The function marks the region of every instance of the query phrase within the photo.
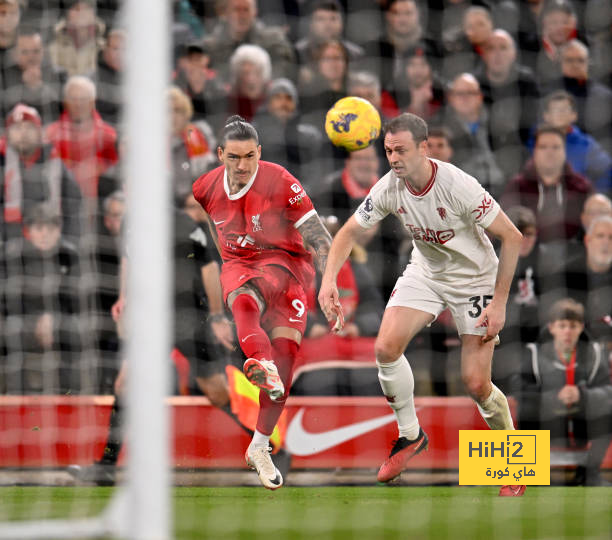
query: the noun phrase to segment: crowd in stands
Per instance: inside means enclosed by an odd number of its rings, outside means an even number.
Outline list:
[[[330,144],[324,133],[325,112],[338,99],[352,94],[370,100],[385,120],[407,110],[424,118],[430,126],[429,157],[451,162],[476,177],[498,201],[524,235],[524,244],[508,306],[507,322],[495,360],[494,377],[499,386],[513,394],[526,343],[551,341],[547,325],[550,307],[561,298],[572,298],[584,307],[584,333],[602,345],[606,366],[612,359],[612,4],[607,0],[302,0],[275,2],[250,0],[172,0],[172,73],[168,81],[169,175],[179,213],[187,210],[192,183],[203,173],[217,166],[216,135],[228,116],[238,114],[254,124],[261,136],[262,158],[284,166],[301,181],[332,232],[348,218],[378,178],[388,170],[382,139],[367,149],[348,154]],[[121,224],[125,209],[122,75],[126,34],[122,2],[110,0],[0,0],[0,219],[2,254],[0,269],[0,393],[110,393],[119,364],[120,339],[109,311],[120,290]],[[374,336],[395,279],[410,257],[411,239],[393,218],[387,218],[354,253],[343,274],[349,323],[346,337]],[[425,354],[437,367],[430,372],[430,393],[450,393],[439,368],[459,341],[448,317],[435,322],[413,356]],[[312,340],[330,331],[314,304],[308,335]],[[194,310],[203,305],[201,283],[193,288]],[[203,220],[197,211],[188,219]]]

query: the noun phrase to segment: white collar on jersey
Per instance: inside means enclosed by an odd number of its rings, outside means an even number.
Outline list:
[[[223,179],[225,192],[230,200],[236,200],[240,198],[246,194],[249,190],[252,185],[253,184],[258,172],[258,165],[256,170],[252,177],[251,177],[246,185],[238,192],[234,194],[230,193],[227,174],[227,170],[224,170],[224,175]]]

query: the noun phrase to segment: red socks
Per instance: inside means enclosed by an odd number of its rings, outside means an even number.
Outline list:
[[[260,325],[260,312],[256,300],[251,296],[247,294],[239,294],[234,301],[231,309],[236,324],[236,328],[240,346],[247,358],[266,359],[272,359],[272,349],[270,341],[267,335]]]
[[[272,341],[273,356],[272,357],[278,370],[279,375],[285,387],[285,393],[281,402],[272,401],[266,392],[260,390],[259,399],[260,407],[256,430],[264,434],[271,434],[281,414],[285,404],[285,401],[289,394],[295,360],[300,346],[294,341],[286,338],[277,338]]]

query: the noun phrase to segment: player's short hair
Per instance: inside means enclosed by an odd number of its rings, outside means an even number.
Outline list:
[[[236,140],[240,141],[253,140],[259,145],[259,139],[257,131],[252,124],[248,122],[242,117],[238,115],[233,115],[227,119],[226,123],[221,132],[219,139],[219,147],[224,149],[225,145],[228,140]]]
[[[508,209],[506,213],[508,217],[522,234],[528,227],[537,227],[536,214],[529,208],[521,205],[517,205]]]
[[[556,90],[545,96],[542,102],[542,112],[547,111],[551,103],[555,101],[567,101],[571,106],[573,111],[577,112],[576,100],[573,95],[564,90]]]
[[[394,134],[403,131],[408,131],[412,134],[414,142],[417,145],[424,141],[426,141],[428,137],[428,127],[426,122],[420,117],[411,113],[403,113],[389,121],[384,125],[383,132],[385,136],[388,132]]]
[[[548,313],[548,322],[551,323],[561,320],[565,320],[576,321],[584,324],[584,314],[585,310],[583,305],[571,298],[564,298],[555,302],[551,307]]]
[[[534,138],[534,145],[536,144],[540,136],[544,134],[554,134],[559,136],[564,143],[565,143],[566,134],[560,129],[554,126],[547,124],[541,124],[537,129]]]

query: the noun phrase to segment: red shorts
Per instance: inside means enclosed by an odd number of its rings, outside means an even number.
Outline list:
[[[297,279],[288,271],[281,266],[273,265],[267,265],[258,268],[256,272],[252,273],[247,280],[238,280],[233,288],[223,286],[225,301],[231,292],[247,282],[255,287],[265,302],[265,309],[261,319],[261,326],[267,332],[277,327],[288,327],[296,329],[303,335],[306,327],[308,301],[306,293]]]

